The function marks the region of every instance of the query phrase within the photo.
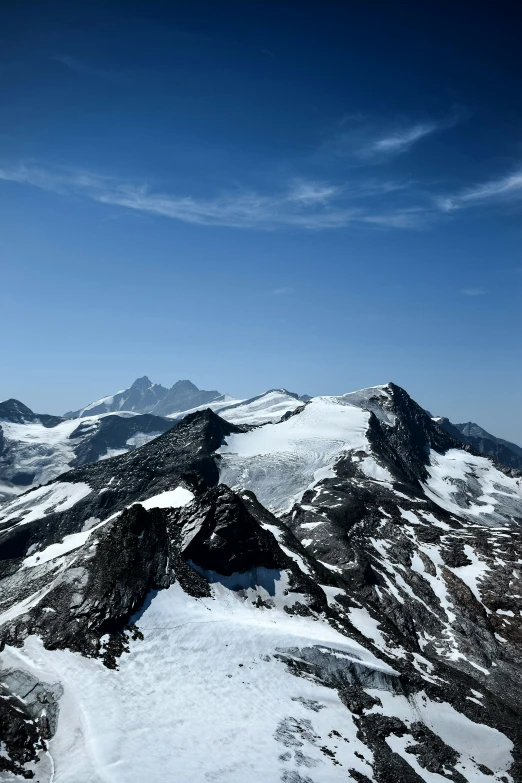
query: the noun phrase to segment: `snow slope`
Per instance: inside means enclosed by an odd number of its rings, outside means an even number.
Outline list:
[[[276,423],[285,414],[293,411],[305,404],[296,396],[282,389],[268,391],[258,396],[245,400],[231,400],[212,402],[187,411],[170,414],[170,418],[178,419],[195,411],[209,408],[226,420],[237,425],[244,425],[258,426],[268,423]]]
[[[94,401],[87,405],[79,411],[77,413],[77,417],[90,416],[89,412],[99,408],[106,413],[112,411],[112,406],[113,406],[115,397],[119,397],[127,390],[120,390],[112,395],[107,396]]]
[[[348,451],[370,452],[366,436],[369,413],[347,402],[345,397],[315,397],[299,413],[278,424],[269,424],[249,432],[228,436],[226,445],[221,447],[220,481],[234,488],[242,488],[254,491],[261,503],[274,512],[288,511],[307,489],[312,487],[320,480],[334,475],[333,466],[340,455]]]
[[[130,642],[130,653],[121,657],[118,671],[107,670],[101,662],[64,650],[45,650],[37,637],[28,637],[22,649],[7,647],[0,657],[1,669],[23,669],[42,681],[62,683],[58,729],[40,763],[38,779],[43,783],[143,783],[143,779],[173,783],[265,783],[274,781],[326,783],[345,783],[349,769],[373,779],[374,752],[360,737],[354,715],[341,701],[336,691],[311,678],[295,677],[280,656],[312,648],[324,651],[335,661],[355,664],[367,673],[370,694],[376,701],[372,712],[400,718],[407,728],[421,720],[459,754],[456,769],[472,783],[498,782],[511,766],[513,743],[497,730],[472,721],[444,702],[434,701],[421,693],[408,700],[394,691],[394,670],[359,644],[323,622],[283,612],[285,585],[283,573],[275,583],[275,609],[255,607],[255,599],[267,600],[272,596],[262,587],[263,577],[252,573],[249,587],[239,590],[226,587],[227,580],[215,576],[211,597],[198,599],[185,594],[178,584],[150,596],[136,620],[145,639]],[[388,737],[389,744],[426,781],[448,780],[420,767],[415,756],[403,752],[414,743],[410,734]],[[479,764],[486,764],[493,774],[485,773]]]
[[[91,488],[85,483],[56,482],[39,487],[27,492],[11,501],[0,506],[0,524],[4,530],[7,522],[16,525],[26,524],[42,518],[48,513],[65,511],[71,508],[78,502],[90,494]]]
[[[391,670],[361,646],[320,622],[287,614],[279,609],[259,609],[251,603],[256,596],[270,597],[262,587],[249,589],[244,596],[215,582],[211,598],[196,599],[186,595],[177,584],[151,597],[138,621],[145,640],[131,643],[131,653],[121,659],[119,671],[108,671],[102,663],[67,651],[47,651],[35,637],[28,639],[22,651],[11,647],[0,656],[2,669],[22,666],[43,681],[60,682],[64,686],[58,732],[48,745],[54,768],[53,783],[103,783],[143,783],[144,779],[169,783],[235,783],[292,780],[291,773],[312,769],[314,783],[335,783],[345,781],[347,767],[371,775],[372,752],[358,739],[352,717],[333,690],[289,674],[285,664],[275,657],[280,650],[323,645],[377,673]],[[349,741],[330,736],[333,728]],[[339,764],[323,751],[325,745]]]
[[[521,518],[522,495],[522,480],[505,475],[493,465],[488,458],[476,456],[458,449],[452,449],[443,454],[430,452],[429,476],[425,485],[426,495],[437,504],[448,511],[482,524],[495,525],[515,522]]]

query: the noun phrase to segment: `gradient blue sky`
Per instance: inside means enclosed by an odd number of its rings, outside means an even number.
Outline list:
[[[519,45],[520,9],[513,2],[283,2],[200,2],[51,2],[18,0],[0,5],[0,219],[2,355],[0,398],[15,396],[34,409],[58,414],[126,386],[142,373],[168,386],[181,377],[243,398],[277,385],[308,394],[336,394],[394,379],[425,406],[456,421],[475,420],[498,435],[522,442],[520,321],[522,274],[522,58]]]

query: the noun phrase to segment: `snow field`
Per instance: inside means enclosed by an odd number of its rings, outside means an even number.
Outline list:
[[[285,413],[294,410],[305,403],[297,399],[283,389],[267,392],[254,398],[243,400],[230,399],[211,402],[186,411],[171,413],[167,418],[179,419],[197,411],[210,409],[224,419],[235,424],[246,424],[254,426],[258,426],[268,423],[277,423]]]
[[[284,663],[273,657],[279,650],[315,645],[332,647],[379,670],[387,666],[321,621],[289,615],[277,609],[259,609],[252,605],[253,596],[269,597],[263,588],[252,589],[241,596],[219,583],[213,585],[213,598],[195,599],[185,594],[177,584],[153,597],[137,622],[146,639],[131,643],[131,654],[121,657],[119,671],[107,670],[100,662],[66,651],[46,651],[35,636],[27,640],[23,650],[9,649],[1,655],[1,667],[23,667],[46,682],[60,681],[64,687],[58,731],[48,746],[55,766],[54,783],[106,783],[143,783],[144,779],[173,783],[233,783],[279,781],[284,772],[308,771],[315,783],[345,783],[349,767],[371,776],[372,752],[358,740],[352,717],[333,690],[291,674]],[[334,752],[339,767],[323,752],[323,746]],[[334,728],[343,738],[329,736]]]
[[[350,450],[369,450],[366,435],[369,413],[348,403],[341,397],[316,397],[311,400],[299,414],[277,424],[269,424],[246,433],[232,435],[227,438],[227,443],[218,450],[221,455],[220,480],[234,489],[249,489],[254,491],[261,503],[274,512],[282,512],[290,510],[295,502],[299,501],[306,490],[312,487],[320,480],[334,475],[333,468],[336,460],[342,452]]]

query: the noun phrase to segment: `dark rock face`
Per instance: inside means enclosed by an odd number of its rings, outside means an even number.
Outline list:
[[[368,436],[371,445],[384,464],[407,483],[425,480],[427,476],[426,465],[430,448],[442,453],[451,448],[461,448],[462,444],[435,424],[426,413],[402,388],[390,383],[387,387],[391,396],[391,401],[384,403],[385,410],[396,418],[393,426],[384,422],[374,414],[371,418]]]
[[[58,683],[51,685],[40,682],[33,676],[22,670],[12,669],[0,672],[0,736],[4,751],[0,757],[0,773],[5,772],[20,778],[33,779],[35,774],[24,766],[29,762],[38,761],[38,754],[46,749],[46,743],[56,732],[59,714],[59,700],[63,693],[63,687]]]
[[[306,605],[315,611],[329,611],[323,591],[318,587],[316,579],[304,573],[281,548],[280,543],[283,539],[286,545],[297,551],[303,549],[296,538],[272,515],[260,506],[252,494],[248,493],[240,497],[223,484],[210,489],[185,508],[172,512],[171,530],[177,530],[179,538],[179,551],[184,561],[189,563],[204,575],[218,574],[225,577],[259,570],[272,571],[288,571],[290,590],[303,595]],[[324,583],[335,583],[324,567],[318,566],[317,571],[311,563],[310,573],[317,578],[319,572],[324,578]],[[270,529],[277,529],[278,541]]]
[[[0,737],[5,749],[3,754],[0,758],[0,774],[4,772],[23,778],[33,778],[33,773],[24,768],[27,763],[35,760],[41,750],[45,748],[44,738],[33,721],[28,711],[20,701],[11,696],[5,687],[0,686],[1,697],[0,702]]]
[[[176,487],[181,483],[189,487],[202,488],[216,485],[219,479],[214,453],[229,433],[242,431],[208,411],[203,411],[188,416],[165,434],[135,451],[71,470],[63,477],[68,483],[86,483],[92,490],[85,498],[66,511],[59,513],[48,512],[44,518],[21,526],[3,525],[0,521],[0,560],[24,557],[29,547],[45,545],[61,540],[63,536],[81,531],[89,519],[101,520],[133,503]]]
[[[222,486],[208,491],[200,501],[176,513],[176,521],[183,529],[182,552],[185,558],[204,570],[214,571],[226,576],[256,568],[280,569],[290,565],[289,558],[284,556],[271,533],[264,530],[249,512],[241,500],[234,493]]]
[[[169,585],[165,576],[168,551],[165,525],[161,511],[154,510],[147,512],[139,505],[135,505],[105,525],[93,539],[93,543],[76,557],[73,565],[58,578],[43,565],[39,569],[41,575],[36,575],[36,584],[41,587],[50,584],[51,589],[46,592],[45,601],[30,610],[20,621],[2,626],[2,644],[19,644],[30,634],[37,633],[49,649],[69,648],[87,655],[97,655],[102,634],[118,632],[126,626],[132,614],[140,607],[149,591]],[[16,576],[3,584],[8,595]]]

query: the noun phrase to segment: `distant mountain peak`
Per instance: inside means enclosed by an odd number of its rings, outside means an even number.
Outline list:
[[[101,398],[76,411],[71,411],[64,415],[70,418],[75,418],[113,412],[128,411],[136,413],[151,413],[158,416],[167,416],[171,414],[185,411],[215,400],[222,396],[220,392],[216,390],[207,391],[199,389],[194,383],[187,379],[179,380],[169,389],[160,384],[154,383],[145,375],[136,379],[130,387],[109,396]]]
[[[8,421],[14,423],[21,423],[33,420],[35,416],[34,412],[29,408],[18,400],[11,398],[10,399],[0,402],[0,420]]]
[[[522,448],[516,444],[501,438],[496,437],[474,422],[459,423],[454,424],[445,417],[433,417],[440,427],[464,443],[470,445],[481,454],[492,457],[504,466],[520,471],[522,470]]]
[[[174,383],[170,390],[172,392],[177,392],[181,391],[188,392],[198,392],[201,390],[193,383],[189,379],[178,380],[178,381]]]
[[[133,383],[130,388],[133,389],[145,390],[149,388],[153,385],[150,379],[146,375],[136,379]]]

